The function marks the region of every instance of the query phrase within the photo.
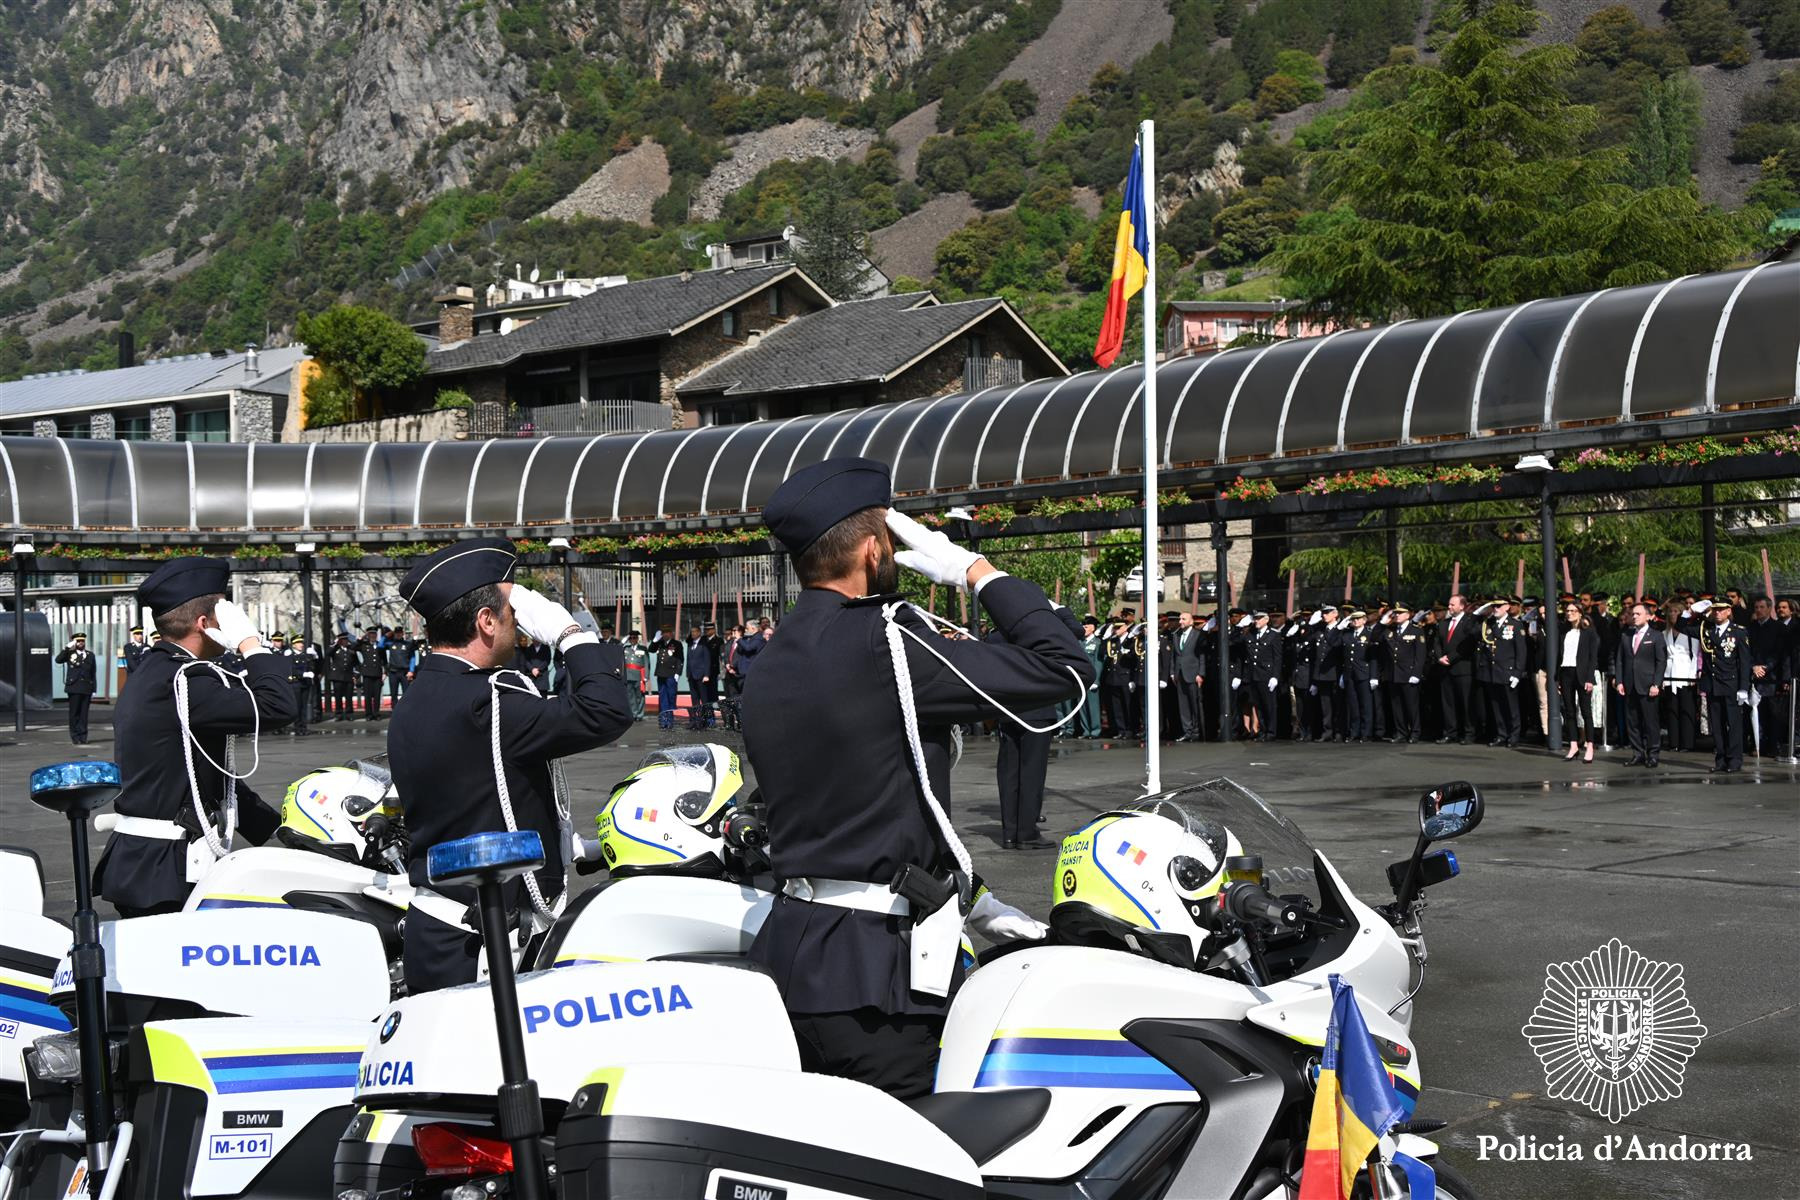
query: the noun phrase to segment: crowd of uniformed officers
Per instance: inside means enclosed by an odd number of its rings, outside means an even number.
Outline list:
[[[1157,637],[1163,738],[1176,741],[1215,740],[1226,727],[1232,740],[1414,743],[1424,741],[1513,747],[1545,741],[1550,704],[1557,705],[1568,759],[1630,746],[1632,764],[1658,765],[1662,750],[1692,751],[1711,735],[1717,771],[1740,769],[1747,739],[1765,754],[1785,754],[1800,635],[1794,601],[1678,591],[1668,598],[1564,594],[1550,612],[1537,598],[1506,595],[1474,600],[1460,594],[1426,608],[1385,600],[1365,609],[1327,604],[1294,612],[1228,610],[1222,630],[1216,614],[1165,613],[1153,627],[1127,607],[1106,621],[1084,618],[1084,650],[1099,677],[1067,736],[1144,740],[1146,638]],[[1557,677],[1547,678],[1546,638],[1557,637]],[[1226,639],[1227,687],[1219,688],[1219,638]]]

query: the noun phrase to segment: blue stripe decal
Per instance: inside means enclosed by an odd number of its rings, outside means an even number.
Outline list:
[[[1126,889],[1106,868],[1101,855],[1096,853],[1092,857],[1092,862],[1118,891],[1128,899],[1143,915],[1153,929],[1160,930],[1160,926],[1152,915],[1137,899],[1130,890]]]
[[[222,899],[208,898],[201,901],[197,906],[198,910],[221,909],[289,907],[284,902],[276,901],[259,901],[232,899]]]
[[[14,1020],[58,1031],[69,1031],[73,1026],[59,1009],[49,1004],[8,998],[0,998],[0,1019]]]
[[[1024,1086],[1102,1088],[1192,1092],[1192,1085],[1158,1059],[1130,1042],[1105,1039],[1063,1038],[1004,1038],[991,1041],[974,1084],[975,1088]]]
[[[353,1069],[345,1072],[269,1079],[229,1080],[215,1080],[215,1088],[219,1094],[277,1091],[323,1089],[354,1089],[358,1073]]]
[[[48,994],[48,981],[43,989],[31,988],[0,981],[0,997],[13,997],[27,1002],[41,1003]]]
[[[357,1064],[361,1059],[362,1050],[333,1052],[280,1052],[264,1054],[224,1055],[209,1057],[204,1060],[210,1073],[255,1067],[273,1067],[277,1066]]]
[[[683,852],[672,847],[660,844],[636,837],[630,834],[615,822],[614,831],[627,839],[637,843],[672,855],[677,858],[683,858]]]
[[[255,1080],[271,1081],[324,1075],[347,1074],[353,1076],[356,1071],[356,1064],[301,1063],[293,1065],[221,1069],[208,1069],[215,1083],[240,1082]]]

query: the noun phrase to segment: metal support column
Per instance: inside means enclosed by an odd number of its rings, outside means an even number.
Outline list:
[[[327,654],[335,639],[335,632],[332,621],[331,589],[330,585],[331,575],[329,568],[320,570],[322,640],[321,641],[322,648]]]
[[[1230,543],[1226,536],[1226,524],[1220,520],[1212,524],[1211,545],[1215,553],[1216,636],[1214,668],[1219,718],[1219,741],[1230,742],[1233,732],[1232,695],[1230,679],[1230,629],[1228,611],[1229,605],[1225,590],[1229,570],[1228,553]]]
[[[1558,630],[1558,606],[1554,601],[1560,590],[1557,579],[1557,552],[1554,519],[1554,501],[1550,488],[1550,477],[1545,475],[1540,494],[1540,537],[1542,546],[1543,626],[1543,658],[1545,674],[1545,731],[1548,752],[1558,755],[1563,749],[1559,680],[1558,676],[1561,639]]]
[[[1718,594],[1715,496],[1713,482],[1702,482],[1701,486],[1701,530],[1703,561],[1703,591],[1709,594]]]
[[[1401,568],[1399,534],[1397,522],[1397,509],[1390,507],[1385,511],[1386,547],[1386,595],[1390,603],[1397,600]]]
[[[786,554],[778,551],[774,556],[775,608],[777,619],[784,618],[787,606],[788,580],[788,559]]]
[[[300,578],[302,594],[302,626],[303,646],[310,649],[314,642],[313,607],[313,555],[302,553],[299,557],[300,563]]]
[[[15,729],[19,734],[26,731],[26,635],[25,563],[30,554],[28,550],[23,553],[21,544],[14,544],[12,558],[13,572],[14,650],[13,679],[15,702]]]
[[[656,613],[655,625],[660,629],[663,619],[664,595],[664,570],[661,562],[652,562],[653,584],[653,607]],[[674,629],[673,636],[678,639],[682,636],[680,629]]]

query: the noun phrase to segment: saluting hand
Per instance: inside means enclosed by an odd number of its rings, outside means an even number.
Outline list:
[[[983,556],[957,545],[944,533],[928,529],[903,513],[890,509],[887,515],[887,525],[894,537],[909,548],[895,553],[895,559],[900,565],[918,572],[934,583],[961,589],[971,586],[975,578],[988,572],[975,570],[986,562]]]

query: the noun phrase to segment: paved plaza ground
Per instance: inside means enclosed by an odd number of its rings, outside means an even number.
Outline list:
[[[1565,764],[1538,751],[1458,747],[1285,745],[1175,745],[1164,748],[1164,786],[1225,775],[1266,797],[1294,819],[1368,901],[1386,899],[1384,867],[1411,849],[1418,793],[1449,778],[1476,782],[1490,803],[1483,828],[1455,845],[1463,876],[1433,891],[1427,924],[1431,960],[1414,1027],[1426,1086],[1417,1113],[1452,1121],[1438,1139],[1484,1200],[1734,1197],[1771,1200],[1800,1194],[1800,777],[1793,768],[1750,760],[1741,775],[1711,776],[1709,755],[1665,755],[1659,771],[1623,767],[1623,752],[1591,765]],[[1544,1074],[1520,1031],[1543,992],[1546,964],[1582,957],[1614,936],[1649,957],[1682,964],[1689,997],[1709,1032],[1689,1065],[1682,1097],[1654,1104],[1613,1126],[1571,1102],[1546,1100]],[[38,764],[111,754],[110,729],[101,722],[89,747],[72,748],[60,728],[0,735],[0,841],[36,847],[50,868],[52,912],[65,912],[70,900],[65,827],[24,800],[27,771]],[[1042,916],[1049,904],[1054,852],[1000,850],[993,739],[974,739],[953,777],[955,815],[983,873],[1004,897]],[[1136,793],[1144,752],[1137,746],[1063,740],[1051,760],[1045,830],[1057,835]],[[386,723],[326,724],[323,737],[265,737],[256,787],[277,801],[290,780],[310,768],[382,749]],[[700,735],[660,733],[645,721],[618,743],[570,763],[577,818],[589,822],[610,786],[661,740],[691,740]],[[1650,1143],[1747,1142],[1752,1162],[1591,1162],[1594,1148],[1616,1134]],[[1482,1137],[1584,1149],[1584,1161],[1517,1162],[1481,1154]]]

